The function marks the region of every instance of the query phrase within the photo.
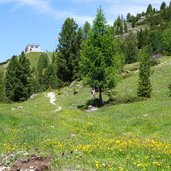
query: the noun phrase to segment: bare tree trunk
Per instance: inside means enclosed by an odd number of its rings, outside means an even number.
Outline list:
[[[100,88],[99,91],[99,107],[102,107],[103,105],[102,92],[102,88]]]

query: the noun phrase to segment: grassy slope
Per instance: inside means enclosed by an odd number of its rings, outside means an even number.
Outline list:
[[[152,98],[148,100],[129,104],[123,104],[101,108],[100,110],[89,113],[76,109],[76,105],[84,104],[90,96],[90,90],[77,83],[61,90],[62,94],[56,91],[57,97],[56,106],[51,105],[48,98],[45,97],[47,93],[38,94],[35,98],[20,104],[0,104],[0,153],[6,153],[13,150],[27,149],[30,151],[37,147],[47,155],[57,156],[54,165],[59,170],[75,169],[80,170],[83,168],[88,170],[92,169],[97,170],[161,170],[170,170],[171,150],[171,122],[170,115],[171,111],[170,106],[171,99],[168,96],[168,91],[167,87],[170,82],[171,64],[171,58],[167,57],[162,59],[163,64],[153,67],[154,72],[151,78],[153,89]],[[138,73],[136,72],[129,78],[122,80],[117,87],[118,95],[122,97],[135,96],[137,87],[138,77]],[[60,106],[63,108],[61,112],[54,112]],[[23,110],[16,110],[19,105],[24,106]],[[79,93],[73,96],[74,89],[78,89]],[[60,157],[64,151],[65,157]],[[126,66],[129,69],[134,66]],[[71,155],[71,151],[75,152]]]
[[[31,64],[31,69],[33,67],[37,68],[38,61],[41,55],[41,52],[34,52],[30,53],[27,53],[26,55],[29,60],[30,60]]]

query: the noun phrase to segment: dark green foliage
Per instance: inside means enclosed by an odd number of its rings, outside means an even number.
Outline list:
[[[171,96],[171,85],[170,83],[168,87],[169,91],[169,96]]]
[[[130,34],[125,40],[122,46],[122,48],[125,58],[125,63],[129,63],[127,64],[131,63],[136,62],[138,58],[137,57],[137,52],[136,39],[134,35],[132,34]]]
[[[6,70],[6,76],[5,85],[7,98],[10,100],[15,100],[15,89],[17,82],[19,82],[17,78],[17,70],[19,66],[18,60],[16,56],[13,56],[11,60],[8,65],[7,69]]]
[[[60,86],[59,82],[60,84],[60,82],[57,76],[57,67],[55,63],[53,63],[49,65],[45,72],[45,83],[44,83],[47,90],[50,86],[50,88],[55,89],[59,88]]]
[[[97,90],[99,93],[98,105],[99,107],[103,105],[102,92],[108,89],[115,87],[116,83],[116,73],[117,75],[116,66],[116,62],[114,62],[118,59],[119,61],[119,56],[116,57],[115,44],[111,30],[106,26],[106,20],[104,16],[104,14],[101,8],[99,9],[98,9],[96,17],[93,23],[93,27],[91,32],[89,35],[88,39],[84,42],[83,49],[81,55],[81,60],[80,65],[83,77],[86,83]]]
[[[21,55],[18,60],[16,56],[13,56],[7,68],[6,75],[6,94],[9,100],[16,101],[24,101],[28,99],[30,97],[31,93],[31,84],[30,86],[31,76],[30,63],[28,59],[26,57],[24,53],[23,51]]]
[[[69,18],[67,18],[63,24],[61,32],[59,34],[59,42],[58,46],[59,58],[61,58],[63,63],[63,67],[62,69],[63,71],[63,77],[61,77],[61,80],[65,82],[70,82],[74,80],[77,77],[78,67],[77,68],[79,59],[79,54],[81,43],[80,44],[82,37],[80,28],[79,30],[78,30],[78,26],[73,19]],[[78,33],[76,32],[78,31]],[[61,66],[62,67],[62,64]]]
[[[160,10],[165,10],[166,8],[166,3],[164,2],[163,1],[160,7]]]
[[[171,54],[171,21],[168,26],[164,32],[163,34],[163,38],[164,50],[169,54]]]
[[[126,18],[128,22],[131,22],[131,19],[132,17],[130,13],[128,13]]]
[[[163,41],[162,37],[162,33],[161,32],[156,30],[157,31],[151,31],[148,35],[148,41],[147,39],[148,45],[152,46],[151,47],[151,49],[153,54],[160,53],[162,52],[162,41]]]
[[[140,49],[146,45],[147,45],[148,31],[147,27],[145,30],[142,30],[142,29],[138,32],[137,33],[137,42],[138,40],[137,45],[139,49]]]
[[[73,71],[72,71],[73,73],[72,80],[79,79],[81,78],[80,73],[79,67],[80,55],[81,48],[83,40],[83,32],[81,28],[79,28],[76,34],[76,39],[75,37],[76,42],[75,44],[76,48],[75,57],[73,60]]]
[[[123,34],[124,30],[124,22],[122,17],[118,16],[117,20],[114,22],[114,26],[112,27],[114,27],[114,31],[115,35]]]
[[[154,16],[150,16],[147,21],[148,21],[151,28],[152,30],[153,28],[154,27],[155,30],[156,28],[156,27],[162,23],[162,19],[161,19],[160,15],[152,15]]]
[[[147,15],[152,13],[153,11],[152,5],[150,3],[147,8],[146,13]]]
[[[138,96],[138,97],[142,97],[149,98],[151,97],[151,92],[152,90],[150,80],[150,66],[151,50],[150,52],[149,47],[145,47],[141,50],[140,55],[140,60],[141,60],[139,72],[139,78],[138,93],[137,92]]]
[[[124,32],[127,33],[128,31],[128,29],[126,21],[124,19]]]
[[[89,22],[86,22],[83,27],[83,38],[86,39],[87,39],[89,31],[91,30],[91,27]]]
[[[33,67],[31,71],[31,80],[30,80],[31,94],[33,94],[39,92],[39,86],[37,76],[37,71],[35,67]]]
[[[137,21],[136,17],[132,16],[131,23],[132,23],[132,27],[135,28],[135,25]]]
[[[4,72],[0,67],[0,102],[6,101],[4,100],[6,99],[5,86],[4,73]]]

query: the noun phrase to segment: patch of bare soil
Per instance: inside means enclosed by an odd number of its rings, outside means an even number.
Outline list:
[[[47,171],[49,168],[49,166],[51,159],[50,157],[45,158],[41,157],[35,157],[37,156],[33,157],[29,159],[21,159],[17,161],[16,162],[10,169],[9,171]]]

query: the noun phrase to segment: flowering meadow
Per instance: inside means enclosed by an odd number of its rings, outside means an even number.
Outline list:
[[[166,63],[160,67],[155,67],[154,72],[151,78],[153,87],[153,91],[152,98],[144,101],[106,106],[99,109],[93,112],[88,112],[78,109],[77,106],[85,103],[90,97],[90,89],[78,83],[72,87],[67,87],[60,91],[55,91],[56,97],[55,105],[50,104],[47,96],[47,92],[38,94],[34,98],[22,103],[0,104],[0,165],[4,162],[2,159],[10,154],[15,154],[5,162],[6,165],[12,165],[18,159],[28,157],[36,154],[42,156],[47,156],[52,158],[51,166],[51,170],[94,170],[131,171],[171,171],[171,99],[168,95],[168,86],[170,79],[171,68],[169,63]],[[134,96],[136,92],[137,81],[138,77],[136,72],[134,75],[121,81],[117,88],[118,96],[124,97],[129,96]],[[77,94],[72,94],[75,89],[79,90]],[[61,111],[55,110],[60,107]],[[17,107],[22,105],[22,109]]]

